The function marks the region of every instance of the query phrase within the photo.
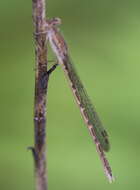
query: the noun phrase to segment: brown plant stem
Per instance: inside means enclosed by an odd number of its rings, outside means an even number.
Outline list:
[[[47,183],[46,162],[46,111],[46,99],[48,83],[49,75],[50,74],[47,70],[47,47],[46,45],[47,41],[45,29],[46,16],[45,11],[46,13],[45,4],[45,0],[32,0],[33,12],[34,35],[35,45],[36,68],[35,71],[35,89],[34,110],[34,122],[35,138],[35,142],[34,147],[31,148],[32,150],[35,163],[35,174],[36,186],[36,190],[47,190]]]

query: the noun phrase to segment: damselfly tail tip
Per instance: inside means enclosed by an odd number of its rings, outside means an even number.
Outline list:
[[[107,177],[110,183],[114,182],[115,180],[114,175],[113,177],[112,173],[108,173],[108,171],[105,171]]]

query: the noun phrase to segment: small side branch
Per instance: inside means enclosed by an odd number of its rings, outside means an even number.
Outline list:
[[[54,70],[55,70],[58,65],[59,64],[56,64],[54,65],[49,69],[47,73],[48,73],[49,76]]]

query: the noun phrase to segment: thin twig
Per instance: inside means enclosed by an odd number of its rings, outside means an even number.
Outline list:
[[[59,64],[55,63],[57,64],[55,64],[49,69],[47,73],[48,73],[49,76],[56,68]]]
[[[47,90],[49,75],[47,72],[47,59],[46,34],[44,33],[45,29],[45,22],[46,18],[45,11],[46,13],[45,4],[45,0],[32,0],[33,10],[34,35],[35,43],[36,68],[35,72],[35,90],[34,111],[34,119],[35,139],[35,143],[34,147],[29,148],[32,150],[35,163],[36,190],[47,190],[47,184],[46,163],[46,100]]]

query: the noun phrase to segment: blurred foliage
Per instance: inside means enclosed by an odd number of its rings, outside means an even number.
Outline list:
[[[140,1],[122,0],[88,0],[84,1],[78,0],[73,0],[69,1],[63,0],[48,0],[48,10],[47,14],[51,17],[59,16],[63,22],[61,28],[69,45],[71,56],[75,64],[79,74],[91,98],[96,106],[98,112],[106,128],[110,135],[111,147],[111,151],[107,154],[117,181],[110,185],[104,175],[102,166],[90,137],[82,119],[79,111],[74,102],[73,97],[61,68],[57,68],[50,78],[48,96],[48,104],[47,111],[48,115],[47,126],[47,146],[48,176],[49,190],[61,189],[74,190],[94,189],[99,190],[103,189],[114,190],[128,190],[140,188],[140,175],[139,168],[140,152],[139,145],[140,121],[139,117],[140,101],[140,90],[139,86],[140,76],[140,15]],[[14,0],[12,1],[0,1],[0,85],[1,89],[0,94],[0,148],[1,152],[0,161],[0,189],[7,190],[9,189],[14,190],[34,189],[34,185],[33,162],[31,152],[27,152],[26,148],[33,144],[33,120],[34,76],[34,44],[32,34],[33,30],[32,21],[32,6],[31,1]],[[50,60],[53,56],[50,52]]]

